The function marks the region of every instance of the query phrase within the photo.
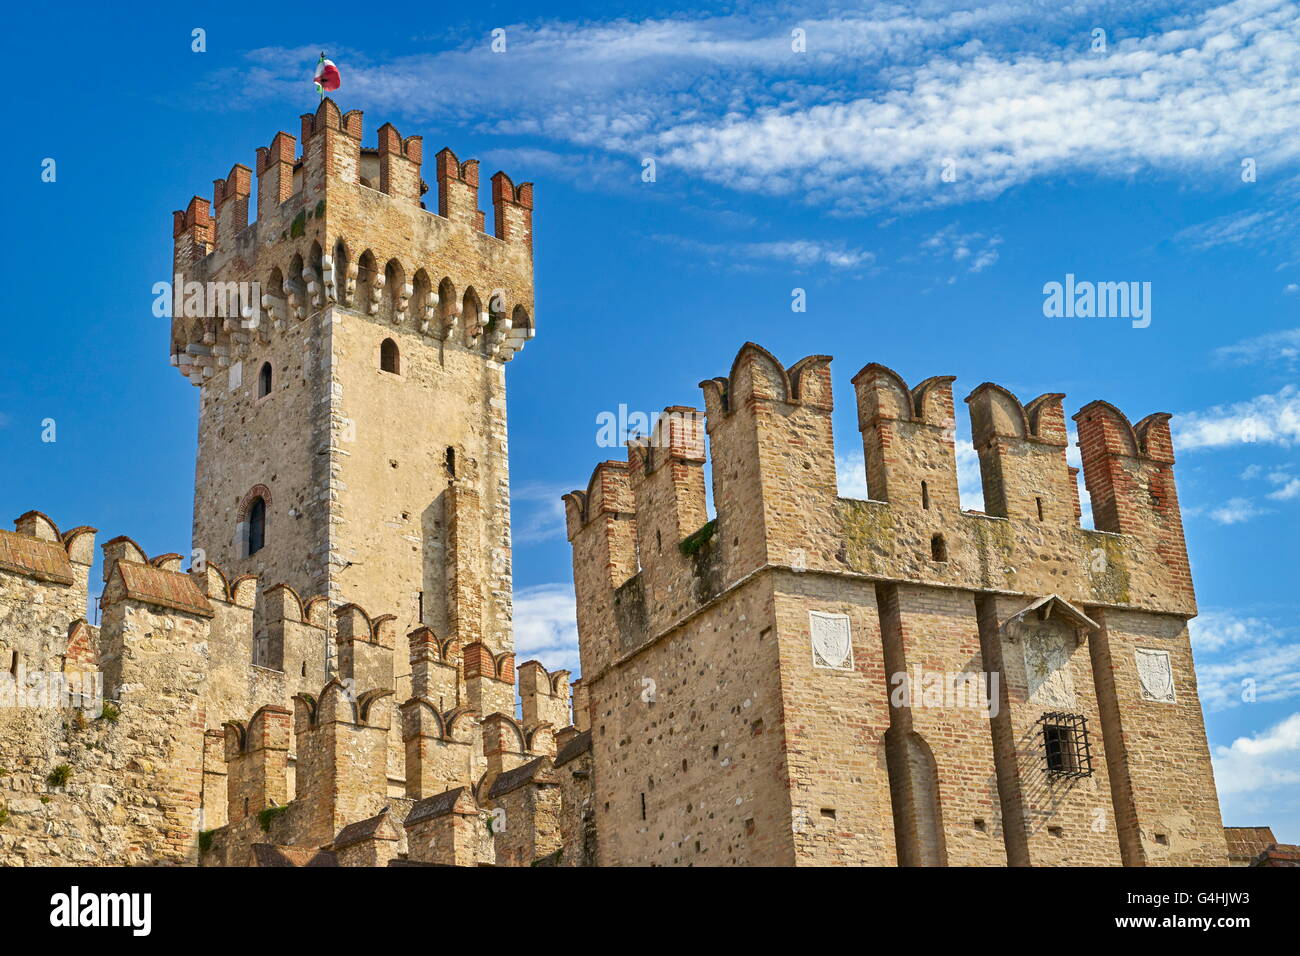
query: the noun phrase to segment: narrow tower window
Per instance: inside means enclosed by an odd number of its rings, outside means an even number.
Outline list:
[[[928,489],[928,485],[926,481],[921,481],[921,497],[923,510],[929,510],[930,506],[930,498]]]
[[[450,446],[446,448],[445,459],[445,468],[449,477],[455,477],[456,473],[456,460],[455,449]]]
[[[1036,498],[1037,513],[1038,519],[1040,522],[1044,520],[1044,515],[1043,502],[1041,496]]]
[[[387,338],[381,343],[380,358],[380,366],[383,371],[396,374],[400,372],[400,358],[398,346],[391,338]]]
[[[265,531],[266,509],[265,499],[258,497],[253,502],[249,510],[247,540],[248,545],[247,552],[250,556],[263,548],[265,544]]]
[[[270,394],[272,389],[273,375],[272,365],[267,361],[261,367],[258,379],[258,397],[264,397]]]

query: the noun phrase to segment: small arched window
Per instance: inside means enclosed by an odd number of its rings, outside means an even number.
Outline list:
[[[932,536],[931,543],[932,560],[936,562],[946,562],[948,558],[946,543],[944,537],[940,534],[936,534]]]
[[[449,446],[446,450],[445,457],[445,468],[448,476],[454,478],[456,475],[456,457],[454,447]]]
[[[258,496],[252,503],[248,513],[247,552],[250,556],[264,548],[265,542],[266,504],[264,498]]]
[[[397,374],[400,370],[400,356],[398,347],[395,341],[387,337],[381,344],[380,355],[380,367],[382,371]]]
[[[264,397],[270,394],[272,389],[273,377],[273,371],[270,362],[265,362],[261,367],[258,378],[258,397]]]
[[[928,483],[925,481],[921,481],[921,490],[922,506],[924,510],[929,510],[930,506],[930,499],[928,487]]]

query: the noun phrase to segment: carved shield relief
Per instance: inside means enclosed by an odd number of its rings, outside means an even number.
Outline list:
[[[1167,651],[1141,648],[1135,648],[1135,656],[1141,691],[1141,697],[1146,700],[1170,703],[1176,702],[1170,657]]]
[[[838,669],[853,669],[850,618],[846,615],[809,611],[813,663],[815,667]]]

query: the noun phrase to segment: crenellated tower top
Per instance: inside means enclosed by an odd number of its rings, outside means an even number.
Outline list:
[[[1006,388],[985,382],[966,397],[983,486],[985,511],[962,510],[958,492],[952,376],[933,376],[910,388],[897,372],[874,362],[854,377],[869,500],[842,499],[837,490],[829,356],[812,355],[787,368],[766,350],[750,342],[741,348],[727,376],[701,382],[707,412],[668,407],[652,437],[630,444],[627,460],[599,463],[585,489],[565,495],[573,556],[584,679],[594,676],[656,635],[667,633],[732,587],[768,569],[1026,596],[1057,594],[1081,606],[1138,609],[1190,618],[1196,611],[1172,469],[1168,414],[1149,415],[1134,427],[1112,404],[1091,402],[1074,417],[1097,529],[1082,529],[1076,471],[1066,462],[1067,432],[1061,393],[1048,393],[1024,404]],[[701,422],[706,417],[716,518],[707,520]]]
[[[404,136],[389,122],[378,128],[376,147],[363,146],[363,112],[343,112],[327,97],[315,112],[302,115],[299,138],[281,130],[256,152],[253,168],[238,163],[214,185],[211,200],[198,196],[173,214],[174,271],[179,278],[173,301],[172,362],[195,384],[202,384],[249,352],[251,346],[329,306],[339,305],[399,326],[407,325],[433,340],[480,352],[493,361],[508,362],[533,334],[532,226],[533,184],[516,184],[502,171],[491,177],[495,235],[485,232],[485,213],[479,208],[477,160],[460,161],[449,148],[437,153],[437,211],[426,208],[422,137]]]

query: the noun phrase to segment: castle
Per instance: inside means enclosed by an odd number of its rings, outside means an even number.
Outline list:
[[[192,554],[149,556],[126,536],[105,543],[99,625],[86,619],[95,529],[60,527],[34,510],[0,533],[0,656],[12,700],[0,710],[0,863],[264,865],[1061,865],[1226,864],[1227,857],[1185,622],[1197,613],[1173,477],[1168,415],[1131,424],[1115,407],[1094,401],[1075,416],[1097,531],[1083,530],[1060,394],[1027,403],[989,383],[968,396],[988,513],[960,509],[954,456],[952,378],[934,377],[910,389],[891,369],[869,364],[854,378],[870,501],[837,496],[829,357],[813,355],[787,368],[756,344],[743,346],[728,376],[703,382],[705,412],[679,405],[565,500],[578,608],[582,680],[514,658],[504,368],[533,335],[532,185],[493,175],[494,233],[478,206],[478,163],[436,154],[437,214],[423,207],[422,140],[380,126],[377,148],[362,147],[362,114],[323,100],[295,137],[282,131],[256,153],[256,222],[249,223],[253,169],[239,164],[174,217],[176,291],[170,359],[201,390]],[[706,429],[716,518],[705,507]]]

